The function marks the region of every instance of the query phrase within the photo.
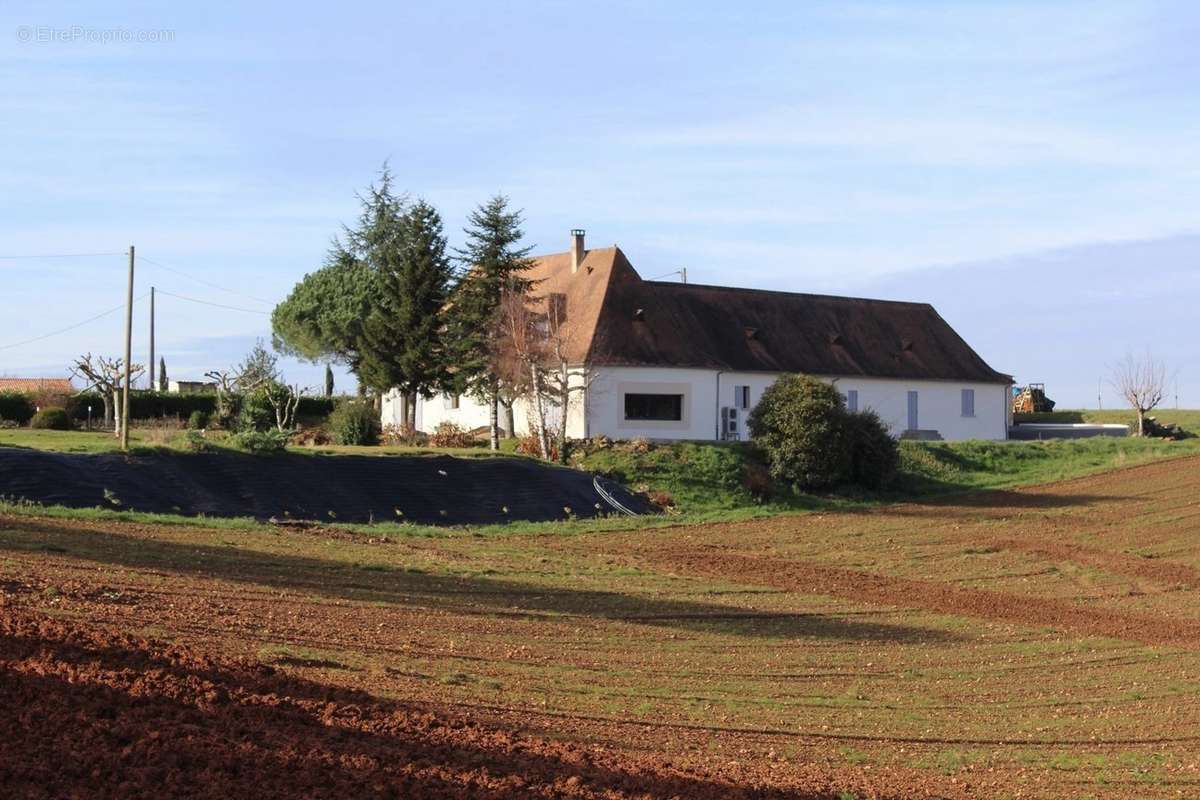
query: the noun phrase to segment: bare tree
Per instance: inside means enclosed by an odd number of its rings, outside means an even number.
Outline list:
[[[1148,351],[1141,357],[1136,357],[1131,353],[1113,367],[1111,380],[1111,384],[1137,413],[1137,436],[1145,436],[1145,416],[1161,402],[1165,395],[1167,383],[1166,366]]]
[[[502,295],[496,319],[497,331],[492,340],[493,375],[508,386],[514,394],[527,399],[530,428],[538,443],[539,454],[545,459],[549,459],[550,451],[543,380],[544,338],[539,332],[540,319],[530,306],[528,295],[524,292],[506,291]]]
[[[291,432],[295,427],[296,412],[301,397],[305,391],[295,384],[288,385],[277,382],[267,383],[263,393],[275,412],[277,430],[282,433]]]
[[[535,298],[527,293],[509,292],[502,298],[499,316],[501,329],[496,337],[494,374],[517,395],[527,400],[531,431],[537,436],[540,454],[548,460],[555,449],[560,460],[565,461],[570,412],[594,380],[595,374],[587,366],[573,365],[571,360],[585,331],[567,315],[565,297],[559,293]]]
[[[104,425],[112,425],[116,436],[120,436],[120,428],[122,416],[121,407],[121,389],[124,378],[124,359],[95,356],[89,353],[76,359],[71,371],[72,377],[77,378],[86,384],[80,392],[94,389],[100,394],[104,409]],[[138,364],[132,364],[130,370],[131,382],[142,374],[145,366]]]
[[[540,349],[543,354],[544,384],[558,411],[556,442],[560,462],[566,463],[569,414],[577,402],[576,398],[583,398],[597,375],[585,363],[571,368],[570,360],[585,333],[582,328],[567,312],[566,296],[561,294],[551,294],[542,299],[544,306],[543,315],[545,322],[539,329],[544,335],[545,339]]]

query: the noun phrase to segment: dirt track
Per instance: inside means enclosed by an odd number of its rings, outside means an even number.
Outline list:
[[[130,796],[166,784],[176,796],[396,795],[411,797],[836,797],[845,790],[859,797],[1200,797],[1200,460],[1193,457],[1029,490],[851,513],[783,517],[746,523],[573,536],[450,537],[383,542],[334,532],[252,532],[0,516],[0,707],[21,712],[0,716],[0,784],[41,796]]]

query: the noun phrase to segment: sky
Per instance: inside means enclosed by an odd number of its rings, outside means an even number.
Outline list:
[[[1023,381],[1042,381],[1065,408],[1117,403],[1104,378],[1118,358],[1151,349],[1167,361],[1184,406],[1200,407],[1200,342],[1191,310],[1200,294],[1200,6],[1187,2],[970,2],[582,2],[81,4],[9,1],[0,17],[0,375],[61,375],[80,352],[120,353],[128,245],[138,251],[136,297],[157,286],[157,347],[172,377],[189,379],[236,362],[258,337],[269,339],[269,311],[305,273],[320,267],[332,237],[357,214],[357,195],[388,162],[401,188],[438,206],[454,246],[470,209],[500,191],[525,212],[527,239],[540,253],[566,250],[569,228],[584,227],[591,245],[619,244],[645,278],[685,268],[693,282],[930,301],[994,367]],[[135,305],[135,360],[146,360],[148,308],[144,298]],[[284,360],[288,380],[317,385],[324,368]],[[113,308],[113,313],[50,336]]]

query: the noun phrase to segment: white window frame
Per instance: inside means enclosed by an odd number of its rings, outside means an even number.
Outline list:
[[[750,385],[735,385],[734,390],[734,407],[743,411],[748,411],[750,406]]]
[[[458,394],[453,394],[447,393],[443,395],[443,408],[446,410],[458,410],[460,407],[460,402],[461,396]]]
[[[848,389],[846,395],[846,402],[847,410],[852,413],[857,413],[859,409],[858,396],[858,389]]]

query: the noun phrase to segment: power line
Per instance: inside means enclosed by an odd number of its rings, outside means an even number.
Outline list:
[[[125,302],[119,305],[80,322],[58,330],[46,334],[22,341],[0,346],[0,350],[5,350],[37,342],[75,329],[125,308]],[[135,303],[140,301],[149,295],[147,293],[135,299]]]
[[[77,253],[55,254],[4,255],[0,255],[0,260],[37,259],[71,258],[84,257],[118,256],[126,254],[122,252],[117,252],[113,253]]]
[[[177,294],[159,288],[155,290],[160,294],[165,295],[191,302],[231,310],[269,316],[269,312],[232,306],[200,299],[185,296]]]
[[[140,260],[166,270],[180,276],[209,286],[213,288],[250,299],[259,302],[270,305],[274,305],[273,301],[267,300],[249,295],[239,291],[221,285],[202,278],[197,277],[153,259],[142,256]]]

